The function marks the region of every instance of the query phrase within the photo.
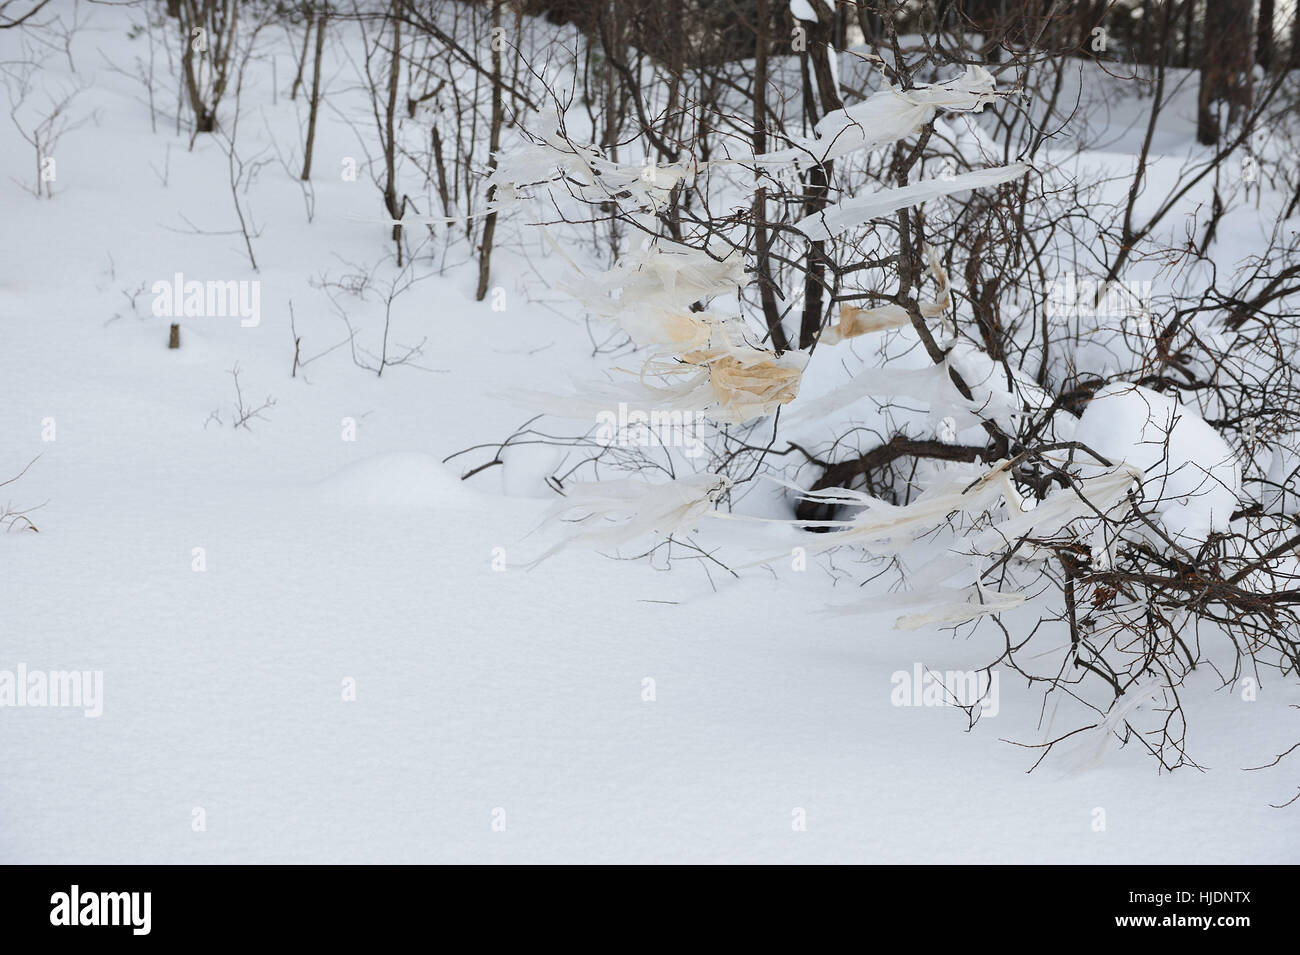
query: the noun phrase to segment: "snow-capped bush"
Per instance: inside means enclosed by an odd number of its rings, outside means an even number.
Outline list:
[[[1300,243],[1275,225],[1251,263],[1218,273],[1205,251],[1235,193],[1213,192],[1214,217],[1195,255],[1171,225],[1206,201],[1205,189],[1248,139],[1177,166],[1135,140],[1136,167],[1099,148],[1089,114],[1129,95],[1123,79],[1092,70],[1085,108],[1075,61],[1012,44],[1000,70],[975,65],[978,53],[885,31],[850,56],[834,49],[829,7],[814,0],[791,7],[811,42],[791,58],[772,47],[734,74],[709,57],[624,69],[601,33],[625,107],[611,126],[591,123],[557,77],[547,81],[547,108],[522,119],[523,142],[495,157],[493,211],[529,230],[569,268],[562,289],[591,326],[598,370],[588,379],[515,394],[523,406],[561,421],[540,438],[532,418],[521,436],[565,449],[563,474],[547,474],[562,544],[581,538],[646,555],[670,540],[710,540],[726,518],[728,541],[749,529],[752,549],[730,563],[777,567],[766,539],[780,527],[829,568],[846,551],[891,588],[868,599],[906,628],[988,621],[1008,637],[996,660],[1075,709],[1086,728],[1144,742],[1166,767],[1187,761],[1178,690],[1185,676],[1208,658],[1199,631],[1227,636],[1236,647],[1223,672],[1266,665],[1292,675],[1298,665],[1289,460],[1275,438],[1271,468],[1247,421],[1294,434],[1300,417],[1275,396],[1300,394],[1290,363],[1300,332],[1285,310]],[[1142,119],[1172,117],[1173,92],[1157,82]]]

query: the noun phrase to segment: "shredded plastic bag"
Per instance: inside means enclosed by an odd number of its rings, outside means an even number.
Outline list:
[[[846,304],[842,306],[838,323],[824,330],[818,340],[823,344],[831,345],[872,332],[908,326],[911,318],[902,306],[892,303],[874,308],[860,308]],[[939,260],[937,252],[933,247],[927,247],[926,252],[929,263],[929,270],[939,284],[937,299],[919,302],[919,313],[925,318],[934,318],[945,314],[952,307],[947,274]]]
[[[614,317],[630,309],[662,308],[684,310],[696,302],[722,295],[734,295],[750,281],[745,273],[743,257],[737,253],[718,259],[703,251],[658,239],[626,252],[610,270],[591,276],[584,276],[579,283],[566,283],[566,288],[594,314],[604,317]]]
[[[815,127],[815,139],[796,139],[791,147],[758,156],[755,161],[762,165],[817,164],[844,156],[861,149],[874,150],[893,143],[917,131],[935,117],[940,110],[978,112],[996,99],[994,77],[980,66],[970,66],[963,75],[941,84],[924,84],[907,91],[890,88],[879,91],[860,103],[827,113]]]
[[[903,307],[891,303],[887,305],[873,308],[862,308],[846,304],[842,305],[838,323],[825,329],[819,337],[822,344],[830,345],[873,332],[905,327],[910,324],[910,317]]]
[[[741,423],[771,414],[780,406],[793,400],[797,395],[808,356],[806,352],[791,351],[778,358],[770,353],[757,352],[762,358],[755,360],[729,355],[709,363],[709,380],[716,406],[713,417],[726,423]]]
[[[521,144],[508,151],[495,153],[497,165],[489,181],[494,186],[501,205],[524,198],[519,190],[527,185],[566,178],[578,196],[588,201],[600,201],[622,193],[631,194],[654,207],[666,202],[673,188],[683,179],[695,175],[699,167],[692,161],[659,165],[649,162],[639,165],[618,163],[608,159],[597,145],[572,143],[564,133],[563,117],[553,108],[541,113],[530,126],[536,141]]]
[[[654,485],[634,478],[570,484],[564,490],[565,498],[554,505],[545,517],[544,525],[558,520],[569,524],[569,534],[527,565],[534,567],[580,537],[596,545],[619,546],[651,533],[661,540],[677,534],[691,531],[699,520],[711,512],[714,504],[733,484],[725,475],[706,472]]]
[[[946,178],[927,179],[901,187],[879,190],[868,195],[848,199],[794,223],[795,228],[814,241],[828,239],[851,228],[906,207],[916,205],[933,198],[966,192],[1016,179],[1030,171],[1031,167],[1024,163],[1012,163],[1005,166],[976,170]]]

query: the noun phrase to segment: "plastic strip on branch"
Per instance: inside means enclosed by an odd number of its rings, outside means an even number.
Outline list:
[[[865,196],[845,200],[795,223],[795,228],[812,240],[825,240],[878,217],[936,198],[968,192],[976,189],[1000,184],[1021,177],[1032,169],[1025,163],[1013,163],[1005,166],[977,170],[950,177],[924,180],[906,186],[880,190]]]
[[[846,304],[842,305],[837,325],[826,328],[819,338],[819,344],[832,345],[869,333],[909,326],[911,319],[906,309],[894,302],[883,306],[871,308],[863,308]],[[919,310],[923,318],[936,318],[946,314],[951,307],[950,287],[947,273],[940,262],[936,249],[927,246],[928,269],[938,284],[938,296],[933,300],[919,302]]]
[[[752,161],[760,166],[816,165],[845,156],[859,150],[875,150],[889,145],[917,132],[934,119],[940,111],[978,113],[997,98],[993,76],[982,67],[973,65],[961,76],[940,84],[923,84],[906,91],[891,87],[877,92],[858,104],[829,112],[815,125],[813,138],[792,138],[790,147],[758,156]]]

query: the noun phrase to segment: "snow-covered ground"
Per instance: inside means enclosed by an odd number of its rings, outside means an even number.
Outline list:
[[[1038,743],[1052,727],[1036,693],[1004,674],[997,706],[969,732],[958,709],[891,703],[894,673],[981,667],[998,632],[893,631],[891,614],[819,612],[843,599],[824,572],[773,576],[755,566],[736,579],[699,561],[677,560],[670,571],[572,546],[530,570],[523,566],[551,540],[538,526],[551,502],[524,462],[462,481],[461,448],[502,439],[530,415],[511,395],[594,369],[585,324],[539,292],[533,260],[546,252],[537,239],[518,240],[494,261],[507,307],[475,302],[473,264],[425,278],[396,300],[390,341],[424,346],[419,356],[378,376],[357,366],[346,344],[292,373],[295,328],[309,360],[348,335],[317,280],[339,279],[390,250],[374,184],[336,174],[357,143],[343,111],[322,111],[312,222],[293,176],[272,161],[244,198],[262,232],[252,240],[261,271],[251,271],[232,205],[226,153],[211,136],[189,145],[164,119],[154,134],[139,84],[103,65],[138,53],[123,11],[96,8],[73,48],[85,88],[74,112],[93,119],[59,143],[54,199],[36,199],[10,179],[31,180],[32,153],[10,125],[0,124],[0,331],[0,481],[35,463],[0,495],[40,529],[0,534],[0,669],[103,671],[102,716],[38,705],[0,708],[0,860],[7,862],[673,862],[1300,862],[1295,810],[1271,809],[1295,788],[1287,769],[1247,773],[1296,741],[1300,689],[1277,680],[1248,702],[1202,672],[1185,689],[1196,769],[1164,774],[1134,745],[1093,760],[1049,759],[1031,774]],[[188,279],[260,280],[260,323],[245,328],[238,318],[181,318],[181,349],[167,349],[169,319],[151,314],[151,284],[180,272]],[[239,151],[254,154],[273,128],[297,143],[302,109],[282,96],[290,54],[283,48],[277,105],[266,87],[245,89]],[[364,342],[376,348],[383,309],[340,295]],[[275,400],[248,428],[233,428],[234,368],[247,403]],[[37,86],[57,89],[75,83],[64,58],[51,58]],[[711,521],[704,540],[728,543],[734,527]]]

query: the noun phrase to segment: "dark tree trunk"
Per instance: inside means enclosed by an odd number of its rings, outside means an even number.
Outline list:
[[[883,25],[881,17],[873,8],[873,4],[866,2],[860,2],[857,7],[859,25],[867,45],[876,45],[883,39]]]
[[[503,121],[502,54],[499,41],[491,44],[492,82],[491,125],[489,135],[489,168],[495,171]],[[479,277],[475,300],[482,301],[488,293],[490,277],[490,262],[493,246],[497,215],[495,211],[489,213],[485,225],[480,248]],[[493,0],[491,11],[491,24],[494,38],[500,37],[502,0]],[[495,185],[488,189],[487,201],[490,205],[495,200]]]
[[[316,39],[313,80],[309,112],[308,130],[306,140],[303,171],[300,178],[305,181],[310,180],[312,160],[320,97],[322,62],[326,27],[329,11],[327,2],[315,17]]]
[[[1216,103],[1226,104],[1228,108],[1227,124],[1231,125],[1252,103],[1252,72],[1254,60],[1253,0],[1214,0],[1206,4],[1205,21],[1205,34],[1200,72],[1200,87],[1198,103],[1198,141],[1204,145],[1215,145],[1223,132]]]
[[[1289,62],[1289,67],[1293,69],[1300,68],[1300,8],[1294,12],[1292,21],[1290,39]]]
[[[1275,0],[1260,0],[1256,50],[1255,61],[1267,72],[1271,71],[1274,57],[1274,36]]]
[[[810,112],[809,123],[814,123],[827,112],[843,108],[830,65],[828,47],[833,37],[834,15],[823,1],[813,4],[820,20],[815,24],[810,24],[808,47],[803,72],[805,109]],[[820,334],[823,318],[823,296],[827,259],[824,241],[809,241],[804,286],[804,308],[801,318],[799,348],[810,348]],[[808,170],[804,186],[804,215],[815,215],[827,206],[833,163],[828,161]],[[810,87],[814,81],[821,106],[820,114],[815,113],[813,91]]]
[[[982,36],[981,54],[991,63],[1001,63],[1003,51],[1000,42],[1005,24],[1002,16],[1004,3],[999,0],[961,0],[959,7],[962,18],[968,25]]]
[[[303,82],[303,76],[308,55],[309,44],[315,17],[314,10],[310,4],[304,4],[304,10],[306,23],[301,52],[298,61],[295,77],[291,89],[291,100],[296,100],[296,95]]]
[[[766,191],[761,185],[755,191],[753,210],[754,221],[756,276],[765,321],[773,347],[780,354],[790,349],[790,343],[782,325],[771,272],[770,242],[766,219],[767,212]],[[756,155],[767,152],[767,90],[768,54],[771,41],[771,21],[770,0],[757,0],[756,27],[756,47],[753,100],[753,147]],[[761,178],[763,171],[758,169],[757,175]]]

